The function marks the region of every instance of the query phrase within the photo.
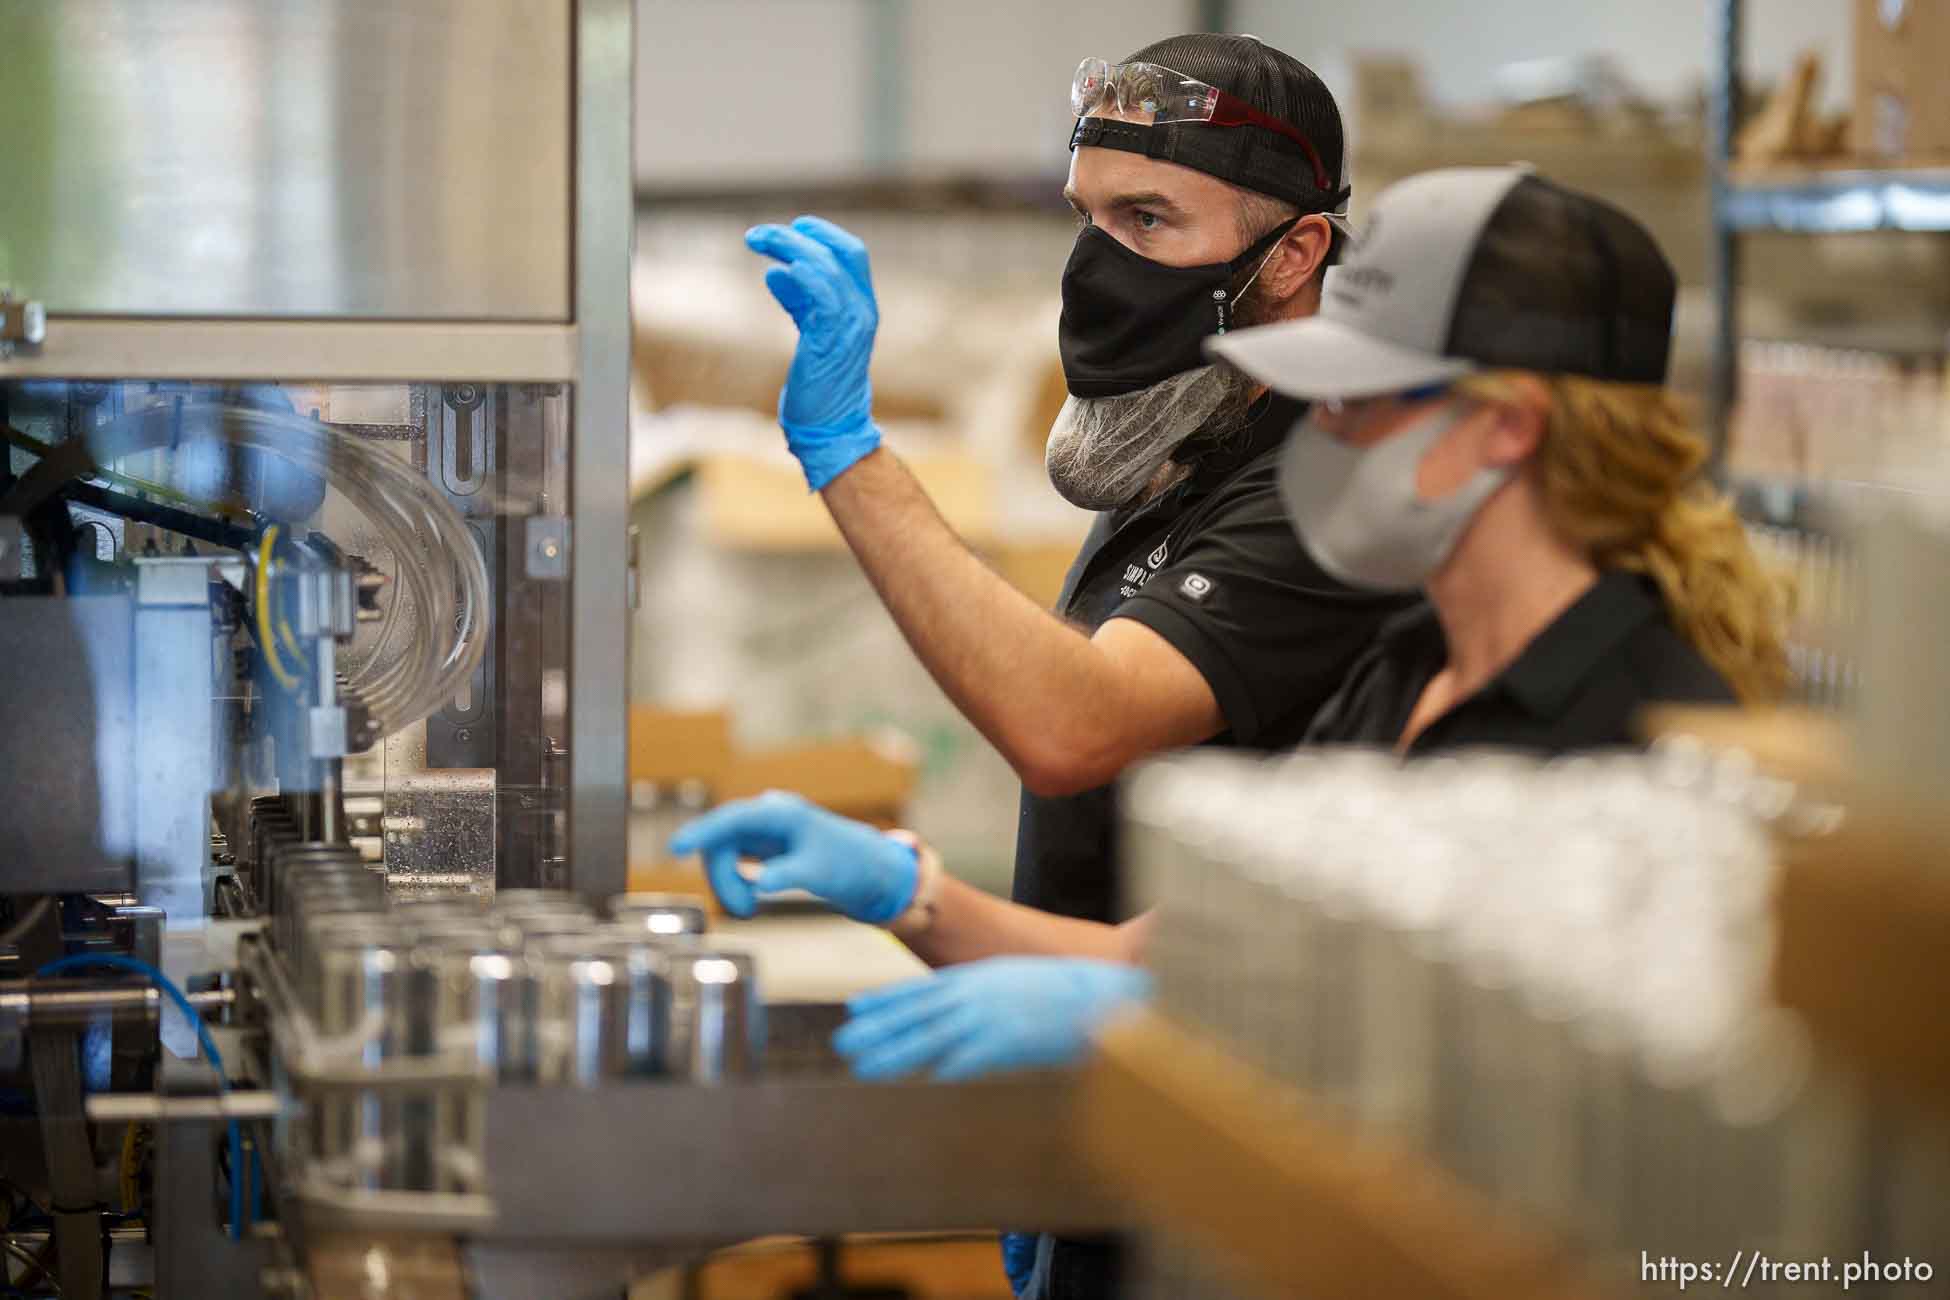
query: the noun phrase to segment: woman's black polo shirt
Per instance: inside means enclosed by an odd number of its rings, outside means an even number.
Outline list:
[[[1305,554],[1281,503],[1277,487],[1277,453],[1304,406],[1270,396],[1224,452],[1201,459],[1188,479],[1140,507],[1099,515],[1066,579],[1056,611],[1089,634],[1114,617],[1133,619],[1160,635],[1200,671],[1219,703],[1228,729],[1211,743],[1263,749],[1290,748],[1384,624],[1410,602],[1401,597],[1356,591],[1329,577]],[[1013,897],[1043,910],[1100,921],[1118,920],[1115,787],[1106,786],[1069,797],[1022,795]]]
[[[1655,703],[1734,703],[1736,698],[1724,679],[1673,629],[1655,583],[1643,575],[1611,569],[1539,634],[1489,683],[1427,726],[1408,747],[1409,755],[1476,746],[1496,746],[1550,753],[1639,744],[1633,721],[1644,706]],[[1385,628],[1305,734],[1306,743],[1396,745],[1424,688],[1447,663],[1447,644],[1433,609],[1424,605],[1400,615]]]

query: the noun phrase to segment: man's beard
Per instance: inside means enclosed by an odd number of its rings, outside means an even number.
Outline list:
[[[1046,448],[1046,469],[1052,484],[1067,501],[1085,510],[1111,510],[1136,502],[1178,448],[1189,442],[1217,443],[1243,427],[1255,391],[1251,380],[1229,364],[1217,363],[1175,375],[1132,393],[1102,398],[1068,397],[1053,423]]]

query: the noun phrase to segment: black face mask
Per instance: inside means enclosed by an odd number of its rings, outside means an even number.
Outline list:
[[[1086,227],[1079,235],[1062,277],[1059,350],[1069,393],[1082,398],[1122,396],[1207,363],[1200,348],[1205,338],[1228,331],[1236,305],[1231,286],[1243,271],[1254,267],[1296,223],[1298,218],[1276,227],[1231,261],[1188,267],[1166,266],[1132,251],[1097,226]]]

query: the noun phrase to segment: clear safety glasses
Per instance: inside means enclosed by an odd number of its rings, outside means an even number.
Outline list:
[[[1220,126],[1257,125],[1298,143],[1312,163],[1317,189],[1333,189],[1315,146],[1298,127],[1261,112],[1232,94],[1161,65],[1139,62],[1113,64],[1099,58],[1085,58],[1076,69],[1071,92],[1071,107],[1077,118],[1100,115],[1157,127],[1174,123],[1203,123]]]

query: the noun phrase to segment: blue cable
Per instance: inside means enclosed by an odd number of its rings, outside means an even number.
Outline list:
[[[62,958],[44,965],[34,973],[35,979],[91,966],[116,968],[142,975],[173,1001],[195,1029],[202,1049],[209,1058],[221,1082],[228,1088],[229,1082],[221,1057],[207,1026],[181,989],[158,968],[139,959],[121,954],[103,953],[83,953]]]
[[[221,1092],[228,1092],[231,1085],[220,1054],[206,1024],[181,989],[158,968],[137,958],[114,953],[82,953],[58,959],[39,968],[33,976],[39,978],[87,967],[106,967],[133,972],[146,978],[175,1004],[195,1029],[201,1049],[208,1057],[217,1075]],[[237,1121],[227,1121],[227,1143],[230,1161],[230,1235],[233,1240],[242,1239],[245,1209],[241,1136]]]

